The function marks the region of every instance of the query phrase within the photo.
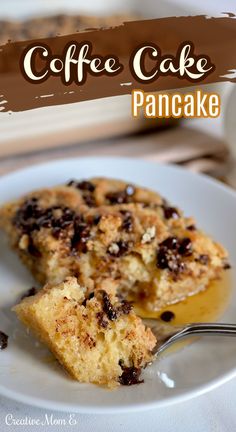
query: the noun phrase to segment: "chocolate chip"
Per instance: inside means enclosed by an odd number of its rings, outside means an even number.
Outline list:
[[[139,202],[137,203],[139,204],[143,207],[141,208],[152,208],[152,204],[151,203]]]
[[[84,191],[94,192],[95,188],[95,186],[94,184],[90,182],[85,180],[83,181],[78,182],[74,180],[71,180],[65,185],[69,187],[74,187]]]
[[[205,254],[203,254],[199,255],[196,259],[196,261],[202,263],[200,264],[207,265],[209,262],[209,256]]]
[[[8,344],[8,334],[7,336],[4,332],[0,331],[0,350],[2,350],[6,348],[7,348]]]
[[[67,183],[68,188],[69,187],[73,187],[78,189],[82,191],[82,196],[86,204],[90,207],[94,207],[96,206],[96,202],[94,196],[93,197],[93,192],[94,192],[96,187],[95,186],[92,182],[86,180],[78,182],[74,180],[72,180]]]
[[[224,270],[231,269],[231,265],[227,262],[225,263],[224,264],[223,268]]]
[[[38,219],[38,224],[40,227],[47,228],[51,228],[52,224],[51,220],[50,218],[46,216],[43,216]]]
[[[53,208],[49,209],[51,212],[51,218],[52,234],[56,239],[64,237],[67,233],[67,229],[73,226],[74,221],[76,217],[75,212],[71,209],[67,207],[61,208]],[[53,210],[60,210],[61,214],[57,217],[53,215]]]
[[[125,190],[120,191],[116,192],[110,192],[106,194],[106,198],[109,202],[111,204],[119,204],[128,203],[132,202],[132,198],[135,192],[135,188],[131,185],[127,185],[125,189]]]
[[[105,292],[107,291],[100,291],[102,292],[103,310],[104,312],[107,316],[109,320],[113,321],[117,319],[117,315],[116,308],[112,305],[109,295]]]
[[[169,258],[167,252],[164,248],[160,247],[160,248],[157,255],[157,266],[159,269],[163,269],[163,270],[168,268],[169,266]]]
[[[169,219],[173,218],[175,219],[179,218],[179,214],[178,210],[174,207],[163,206],[164,215],[166,219]]]
[[[32,198],[32,199],[25,201],[21,207],[17,212],[14,218],[13,223],[25,233],[29,235],[34,231],[41,228],[52,229],[52,235],[58,239],[68,227],[72,224],[75,217],[75,212],[67,207],[59,206],[54,206],[46,208],[41,208],[38,203],[38,198]],[[31,244],[30,248],[32,249],[32,255],[34,255],[34,251]]]
[[[186,229],[190,231],[195,231],[196,230],[196,226],[192,224],[192,225],[187,226]]]
[[[82,303],[82,304],[85,308],[86,306],[87,301],[92,300],[90,299],[94,298],[94,292],[92,292],[87,296],[89,297],[86,297]]]
[[[163,241],[160,245],[160,247],[163,247],[170,250],[177,250],[178,246],[178,238],[176,237],[168,237],[167,239]]]
[[[33,296],[37,293],[37,289],[34,287],[32,287],[29,289],[21,296],[21,300],[23,300],[23,299],[28,297]]]
[[[83,194],[83,198],[88,207],[95,207],[96,205],[96,203],[95,199],[92,195],[88,194],[89,195]]]
[[[59,227],[55,227],[54,229],[53,227],[52,233],[53,237],[58,240],[59,239],[63,237],[64,235],[63,230]]]
[[[192,244],[189,238],[185,238],[181,240],[176,237],[169,237],[159,245],[159,249],[157,253],[157,267],[161,269],[168,269],[172,272],[176,274],[176,275],[181,272],[185,269],[185,264],[182,260],[182,257],[189,256],[192,252]]]
[[[141,370],[141,368],[121,366],[121,364],[119,365],[122,367],[123,371],[121,376],[119,378],[119,383],[122,385],[131,386],[129,385],[139,384],[144,382],[144,380],[140,380]]]
[[[132,244],[131,242],[128,242],[121,240],[115,243],[114,243],[108,247],[107,252],[108,253],[112,256],[116,257],[120,257],[126,254]]]
[[[126,194],[122,191],[120,192],[107,193],[106,196],[106,198],[109,202],[111,204],[121,204],[126,202]]]
[[[116,307],[111,303],[110,298],[107,292],[103,290],[101,290],[103,306],[103,311],[98,313],[97,316],[100,325],[105,328],[107,327],[108,323],[104,318],[104,313],[110,321],[114,321],[114,320],[118,319],[119,316],[124,315],[128,315],[132,309],[132,304],[124,299],[120,299],[120,304]]]
[[[103,312],[99,312],[96,314],[97,320],[98,318],[98,323],[101,327],[106,328],[107,328],[108,324],[108,321],[104,319],[104,314]]]
[[[128,315],[132,309],[132,303],[124,299],[120,300],[120,306],[117,307],[117,311],[119,315]]]
[[[29,242],[29,244],[27,249],[29,254],[36,258],[40,258],[42,255],[40,251],[38,249],[34,244],[32,239],[30,237]]]
[[[186,237],[181,240],[178,248],[178,253],[183,256],[188,256],[192,254],[192,243],[190,239]]]
[[[85,253],[87,250],[86,244],[87,242],[90,238],[90,227],[85,221],[84,223],[82,219],[78,218],[74,223],[74,233],[71,239],[71,250],[74,254],[78,251]]]
[[[133,218],[131,212],[127,211],[125,211],[121,210],[121,214],[123,215],[123,219],[122,228],[123,229],[127,232],[132,232],[133,230]]]
[[[127,253],[129,249],[129,248],[133,246],[133,243],[131,242],[127,242],[122,240],[118,242],[117,242],[119,249],[119,256],[121,256]]]
[[[99,223],[101,219],[101,215],[95,215],[93,219],[93,223],[96,225],[98,225],[98,223]]]
[[[76,186],[79,189],[85,191],[94,192],[95,188],[95,185],[92,183],[88,181],[80,181],[82,182],[78,182]]]
[[[78,183],[74,180],[70,180],[70,181],[66,183],[66,186],[71,187],[76,187],[76,183]]]
[[[165,322],[169,322],[173,320],[175,318],[175,314],[171,311],[164,311],[160,316],[161,320]]]
[[[42,216],[42,214],[41,210],[38,205],[38,199],[34,197],[25,201],[22,205],[17,211],[13,219],[13,224],[23,232],[28,234],[32,232],[33,230],[38,229],[37,225],[34,220]]]
[[[181,260],[179,255],[174,253],[169,253],[168,250],[165,250],[161,248],[158,253],[157,260],[157,264],[158,268],[163,269],[168,269],[172,272],[177,274],[184,270],[185,266],[183,262]]]

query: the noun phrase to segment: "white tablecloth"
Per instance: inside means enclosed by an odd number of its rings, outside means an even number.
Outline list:
[[[63,413],[55,411],[49,411],[31,407],[15,402],[0,397],[0,428],[1,432],[38,431],[56,431],[71,432],[75,431],[84,432],[155,432],[236,432],[236,377],[235,379],[213,391],[200,397],[191,400],[174,406],[143,412],[139,412],[135,414],[99,415],[94,416],[69,413]],[[14,426],[13,421],[19,420],[23,421],[27,419],[29,423],[31,419],[36,420],[41,424],[37,426]],[[44,423],[48,421],[51,422],[63,423],[63,426]],[[73,425],[69,424],[69,416],[77,424]]]

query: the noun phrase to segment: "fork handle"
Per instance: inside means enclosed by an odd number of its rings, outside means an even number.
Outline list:
[[[236,324],[218,323],[194,323],[192,324],[186,325],[183,329],[179,334],[183,332],[183,337],[184,335],[195,334],[203,334],[232,336],[236,336]]]
[[[187,325],[178,332],[171,336],[167,338],[165,342],[157,349],[156,354],[158,354],[163,351],[167,348],[172,344],[183,338],[188,336],[199,335],[209,335],[236,336],[236,324],[216,323],[195,323]]]

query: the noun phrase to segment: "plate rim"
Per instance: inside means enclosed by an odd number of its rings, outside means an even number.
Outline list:
[[[69,163],[83,160],[88,161],[103,160],[106,162],[117,160],[127,162],[142,163],[146,165],[150,164],[154,166],[156,165],[164,168],[173,170],[177,172],[187,173],[194,178],[199,177],[203,179],[210,184],[214,186],[236,198],[236,191],[230,186],[204,173],[195,172],[188,169],[179,165],[172,163],[167,163],[160,161],[152,161],[152,160],[135,157],[123,156],[80,156],[76,157],[72,157],[68,158],[60,157],[44,162],[34,163],[26,167],[22,167],[12,171],[0,175],[0,182],[7,179],[18,175],[24,172],[28,172],[32,171],[36,168],[43,168],[51,165],[55,165],[63,163]]]
[[[210,392],[225,384],[236,377],[236,366],[235,369],[221,376],[221,378],[217,378],[207,383],[197,387],[193,390],[188,391],[180,395],[171,396],[162,400],[149,402],[137,402],[133,405],[126,406],[124,405],[120,406],[98,407],[92,405],[88,407],[77,404],[69,404],[61,402],[54,402],[50,400],[29,396],[23,395],[20,393],[7,389],[0,385],[0,395],[12,400],[31,406],[43,409],[72,413],[89,414],[95,415],[131,413],[137,412],[139,410],[146,411],[168,407],[193,399]]]

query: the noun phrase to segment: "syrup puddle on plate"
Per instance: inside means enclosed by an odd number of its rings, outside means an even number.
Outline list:
[[[134,304],[134,310],[141,318],[154,319],[160,319],[161,314],[166,311],[172,311],[175,317],[167,324],[176,325],[198,322],[213,322],[218,320],[224,313],[230,301],[232,289],[232,283],[231,272],[227,270],[221,279],[211,282],[207,289],[195,295],[191,296],[180,302],[166,307],[160,311],[156,312],[152,312],[144,309]]]
[[[173,326],[183,325],[188,323],[201,322],[216,322],[223,315],[229,304],[232,292],[232,279],[231,272],[229,271],[224,273],[223,277],[210,283],[207,289],[195,295],[189,297],[181,302],[168,306],[157,312],[151,312],[134,305],[135,312],[143,319],[157,319],[157,327],[160,322],[160,337],[165,339],[165,335],[170,334],[171,328]],[[162,358],[177,352],[196,341],[200,336],[183,339],[172,345],[159,356]],[[175,388],[175,381],[164,372],[158,369],[157,373],[160,379],[167,388]],[[174,318],[169,322],[162,321],[160,317],[164,311],[170,311],[174,314]]]

